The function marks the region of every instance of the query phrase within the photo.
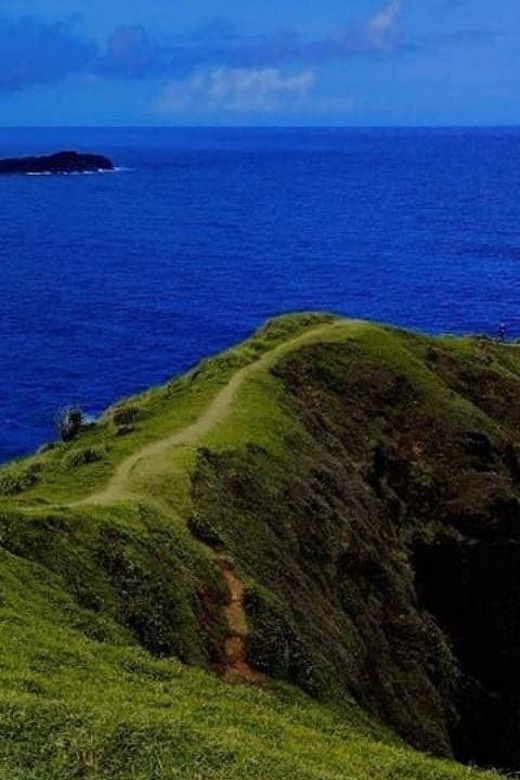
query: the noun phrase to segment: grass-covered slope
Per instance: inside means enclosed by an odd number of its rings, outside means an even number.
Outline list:
[[[477,339],[430,339],[369,324],[315,314],[275,319],[244,344],[162,387],[117,405],[73,443],[57,445],[0,470],[0,676],[0,778],[320,778],[463,778],[470,770],[414,752],[407,744],[435,754],[506,763],[516,761],[508,751],[510,721],[496,725],[497,737],[481,751],[482,727],[498,700],[509,714],[518,706],[505,682],[516,661],[513,650],[501,652],[502,676],[487,673],[499,643],[492,616],[505,609],[503,624],[512,646],[518,631],[514,596],[503,606],[499,587],[479,629],[490,632],[481,652],[472,652],[464,622],[476,626],[472,610],[483,570],[468,551],[512,548],[516,538],[520,473],[515,442],[519,419],[520,350]],[[458,565],[476,575],[456,595]],[[450,599],[445,572],[460,612],[443,608]]]

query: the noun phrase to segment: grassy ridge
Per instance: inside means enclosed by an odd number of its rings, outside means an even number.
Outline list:
[[[304,315],[274,320],[246,343],[162,387],[123,402],[72,444],[58,446],[0,469],[1,609],[0,777],[11,778],[286,778],[418,778],[444,780],[481,774],[413,752],[377,722],[378,714],[406,730],[407,717],[423,719],[424,744],[438,750],[446,739],[438,696],[419,675],[419,663],[405,671],[396,659],[385,658],[389,702],[399,688],[408,692],[391,713],[386,700],[377,702],[360,672],[366,639],[358,611],[378,620],[381,614],[365,607],[382,593],[362,594],[359,578],[355,590],[331,591],[340,556],[357,538],[356,523],[362,509],[375,521],[378,511],[364,498],[367,430],[364,422],[348,430],[348,448],[344,444],[345,410],[343,388],[359,387],[363,375],[390,391],[396,377],[404,377],[432,430],[449,422],[450,432],[478,428],[493,438],[503,435],[495,417],[454,386],[462,374],[445,359],[429,359],[431,349],[472,370],[485,365],[511,393],[516,392],[520,367],[515,351],[471,341],[428,340],[366,324],[338,321],[322,315]],[[228,629],[222,612],[228,596],[213,549],[225,549],[246,582],[251,660],[275,679],[264,688],[228,687],[209,671],[223,662],[223,646]],[[134,464],[112,505],[77,503],[103,490],[127,458],[198,421],[212,401],[240,371],[246,372],[229,409],[198,439]],[[411,578],[392,560],[383,573],[405,602]],[[358,550],[366,564],[380,552],[380,531],[364,526],[367,547]],[[377,415],[367,439],[379,440],[381,423]],[[337,489],[337,480],[351,487],[352,500]],[[313,694],[314,700],[282,681],[286,680]],[[375,714],[371,717],[353,700],[351,693]],[[337,461],[347,464],[347,473],[339,475]],[[315,517],[314,530],[304,519]],[[373,400],[380,412],[383,398]]]
[[[274,684],[264,689],[228,686],[203,671],[188,668],[173,660],[159,660],[130,643],[111,626],[104,627],[104,642],[85,637],[85,617],[54,576],[9,555],[4,555],[1,562],[3,603],[1,612],[2,646],[0,712],[0,777],[7,779],[131,778],[137,780],[156,778],[204,778],[220,780],[231,778],[302,778],[326,780],[404,777],[437,780],[467,778],[470,771],[450,763],[429,759],[405,748],[352,704],[334,708],[313,702],[292,688]]]
[[[108,411],[95,426],[85,429],[77,440],[70,444],[52,443],[37,456],[19,460],[0,470],[0,500],[8,506],[10,497],[17,497],[16,505],[69,504],[90,494],[103,485],[118,464],[132,453],[168,434],[184,428],[197,419],[218,391],[224,387],[237,371],[256,361],[259,357],[312,328],[332,322],[334,318],[326,315],[301,315],[272,321],[246,342],[217,357],[204,361],[185,375],[174,379],[165,386],[152,389],[137,397],[122,401]],[[117,436],[118,425],[113,423],[118,414],[134,423],[134,431],[129,436]],[[98,455],[90,463],[79,455],[91,451]]]

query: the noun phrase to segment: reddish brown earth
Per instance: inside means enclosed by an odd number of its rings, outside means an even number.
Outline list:
[[[247,619],[244,607],[245,586],[236,573],[233,566],[227,558],[223,556],[220,559],[221,572],[229,589],[229,601],[225,608],[225,612],[230,632],[225,644],[225,663],[221,673],[224,681],[234,684],[244,683],[251,684],[257,684],[265,681],[265,677],[247,662],[247,642],[248,630]]]

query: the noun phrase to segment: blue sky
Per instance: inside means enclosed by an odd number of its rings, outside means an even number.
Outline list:
[[[2,0],[0,15],[0,125],[426,125],[483,125],[520,124],[520,91],[517,86],[520,69],[520,0],[317,0],[194,0],[182,4],[167,0],[21,0]]]

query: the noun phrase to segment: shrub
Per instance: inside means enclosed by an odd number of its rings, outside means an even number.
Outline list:
[[[72,451],[65,456],[63,460],[63,466],[66,470],[79,468],[79,467],[101,461],[105,455],[105,449],[102,447],[88,447],[83,449],[77,449]]]
[[[28,467],[22,468],[10,468],[0,472],[0,493],[6,496],[10,496],[18,494],[31,487],[38,479],[39,467],[35,464]]]
[[[133,425],[121,425],[117,427],[115,434],[117,437],[121,437],[129,435],[135,432],[135,426]]]
[[[224,546],[223,540],[217,531],[204,519],[197,515],[192,515],[187,522],[188,529],[195,538],[205,544],[215,549],[222,549]]]
[[[142,410],[137,407],[128,406],[126,407],[117,407],[113,410],[111,415],[113,423],[117,426],[131,425],[141,418],[142,414]]]
[[[56,418],[56,425],[62,441],[69,442],[76,438],[83,427],[84,419],[83,411],[78,407],[69,407],[64,408],[57,413]]]

